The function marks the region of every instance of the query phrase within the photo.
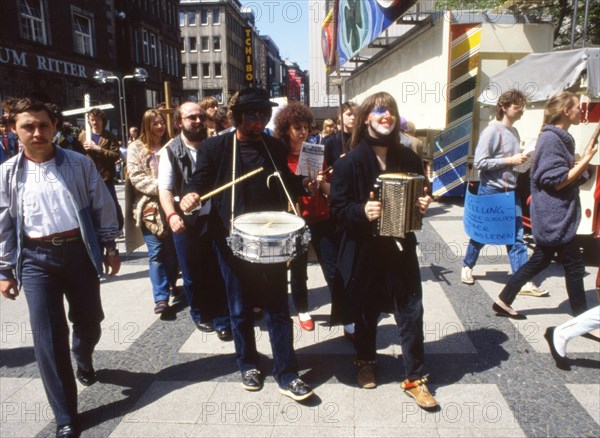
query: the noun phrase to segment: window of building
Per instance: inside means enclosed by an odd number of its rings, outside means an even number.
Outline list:
[[[208,10],[206,9],[204,9],[200,11],[200,24],[203,25],[208,25]]]
[[[208,63],[202,63],[202,77],[205,78],[209,78],[210,76],[210,64]]]
[[[195,12],[189,12],[188,15],[188,26],[196,26],[196,16]]]
[[[179,15],[179,25],[181,26],[185,26],[185,14],[184,12],[180,12]]]
[[[214,36],[213,39],[213,51],[221,51],[221,37],[219,36]]]
[[[188,50],[191,52],[196,52],[197,50],[197,41],[196,37],[189,37],[188,40]]]
[[[207,36],[202,36],[201,39],[201,51],[206,52],[210,51],[209,50],[209,37]]]
[[[159,41],[158,46],[158,65],[159,69],[163,70],[163,59],[164,43],[161,41]]]
[[[218,62],[216,63],[214,63],[214,73],[215,77],[219,78],[222,77],[222,63]]]
[[[89,56],[93,56],[92,26],[91,19],[83,15],[77,13],[73,13],[73,21],[74,43],[74,51],[77,53]]]
[[[191,63],[190,66],[190,77],[193,78],[197,78],[198,76],[198,64],[196,63]]]
[[[158,63],[157,60],[158,56],[157,52],[156,35],[154,34],[150,34],[150,47],[151,59],[152,65],[156,67]]]
[[[213,25],[219,25],[220,23],[220,9],[218,8],[214,8],[213,11]]]
[[[149,64],[150,55],[149,44],[149,37],[148,32],[144,29],[142,29],[142,39],[143,51],[142,49],[143,57],[143,61],[145,64]]]
[[[47,45],[48,44],[46,32],[46,23],[45,4],[43,0],[21,0],[21,31],[24,38],[29,40]]]

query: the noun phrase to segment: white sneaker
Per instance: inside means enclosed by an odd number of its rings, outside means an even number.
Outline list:
[[[521,289],[518,294],[521,295],[531,296],[538,297],[544,297],[549,295],[549,291],[545,289],[542,289],[538,288],[530,281],[525,284]]]
[[[470,285],[474,285],[475,281],[472,275],[472,269],[467,266],[462,267],[461,275],[461,279],[462,283]]]

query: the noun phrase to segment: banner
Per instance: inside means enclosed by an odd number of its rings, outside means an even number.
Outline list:
[[[467,189],[465,197],[463,223],[466,234],[472,239],[480,243],[502,245],[511,245],[515,243],[515,217],[516,213],[515,208],[515,192],[513,191],[491,195],[474,195]]]
[[[339,0],[338,13],[337,39],[334,49],[336,49],[339,56],[339,65],[341,66],[348,61],[362,49],[367,46],[418,1],[416,0]]]

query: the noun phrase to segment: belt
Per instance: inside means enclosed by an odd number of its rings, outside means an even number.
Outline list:
[[[32,238],[25,236],[27,240],[38,243],[51,244],[55,246],[59,246],[70,242],[74,242],[82,240],[82,237],[79,229],[74,229],[67,231],[47,236],[36,238]]]

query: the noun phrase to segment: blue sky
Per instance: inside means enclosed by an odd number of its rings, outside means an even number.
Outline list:
[[[308,17],[309,13],[307,0],[241,0],[242,5],[250,7],[254,11],[256,20],[255,24],[261,35],[269,35],[279,48],[281,58],[296,62],[304,70],[309,69],[308,36]]]

